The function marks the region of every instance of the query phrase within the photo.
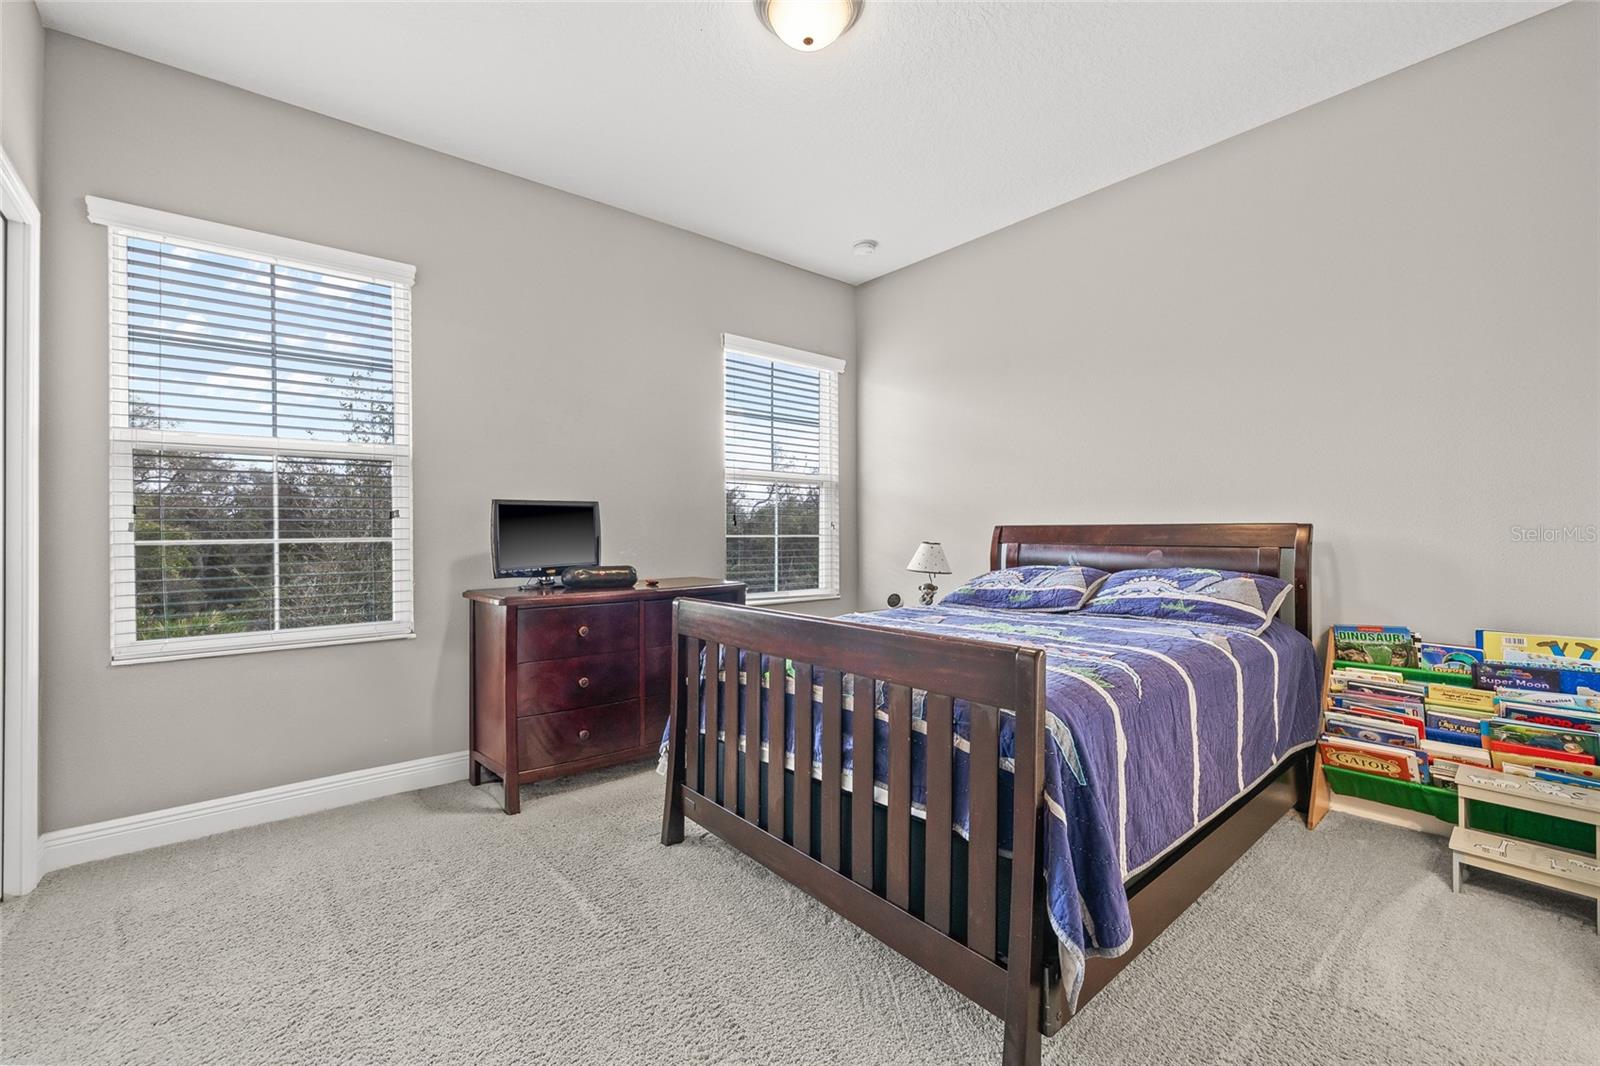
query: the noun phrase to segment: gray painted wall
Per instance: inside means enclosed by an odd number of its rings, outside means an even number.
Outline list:
[[[919,538],[944,540],[958,578],[984,570],[990,529],[997,522],[1309,520],[1316,524],[1317,621],[1412,623],[1436,639],[1471,639],[1474,626],[1593,632],[1600,628],[1600,552],[1593,540],[1521,541],[1513,527],[1583,527],[1600,523],[1600,326],[1597,322],[1600,171],[1596,5],[1574,3],[859,288],[862,605],[917,584],[902,568]]]
[[[496,493],[601,498],[610,558],[656,573],[720,572],[717,335],[726,330],[852,358],[843,389],[844,598],[821,609],[847,609],[857,601],[853,471],[861,469],[861,602],[915,589],[901,568],[919,538],[944,539],[961,574],[980,571],[993,522],[1308,519],[1318,524],[1319,619],[1412,622],[1438,638],[1468,637],[1474,624],[1588,630],[1600,627],[1600,553],[1593,542],[1519,540],[1512,528],[1600,524],[1600,366],[1596,7],[1571,5],[855,290],[649,221],[72,38],[47,34],[44,448],[43,829],[57,828],[464,747],[466,617],[458,590],[486,583],[484,502]],[[107,666],[105,235],[83,219],[83,195],[102,195],[416,263],[417,641],[162,664]],[[620,378],[632,391],[614,406],[539,400],[549,381]],[[1434,495],[1436,470],[1476,462],[1472,489]],[[1334,487],[1336,467],[1358,471],[1359,489]],[[14,108],[10,69],[0,110]]]
[[[40,197],[41,179],[43,108],[44,33],[36,6],[31,0],[0,1],[0,143],[37,203]]]
[[[460,590],[488,584],[487,501],[493,496],[600,499],[608,562],[635,564],[644,574],[721,574],[720,333],[726,331],[849,358],[854,356],[854,294],[848,286],[623,212],[54,32],[47,35],[43,435],[42,823],[49,830],[370,766],[458,750],[466,747],[467,611]],[[417,640],[157,664],[108,666],[106,232],[84,219],[88,193],[413,263],[419,271],[413,300]],[[840,610],[854,602],[854,365],[842,387],[843,599],[818,608]],[[606,400],[571,388],[591,381],[609,383]]]

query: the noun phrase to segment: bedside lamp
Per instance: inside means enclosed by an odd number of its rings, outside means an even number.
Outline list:
[[[919,572],[927,575],[928,581],[920,587],[922,605],[932,605],[937,588],[932,580],[935,575],[946,575],[952,572],[945,554],[939,542],[929,542],[925,541],[920,544],[906,568],[910,572]]]

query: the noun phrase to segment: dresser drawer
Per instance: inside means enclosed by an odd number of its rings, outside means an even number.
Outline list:
[[[544,712],[614,703],[638,697],[639,673],[639,651],[632,650],[616,654],[588,656],[523,663],[518,667],[517,714],[522,716]]]
[[[637,605],[624,603],[554,608],[523,608],[518,611],[517,658],[518,663],[618,651],[639,646],[639,613]]]
[[[638,700],[537,715],[521,719],[518,723],[519,769],[532,770],[591,758],[636,747],[639,743],[640,718]]]

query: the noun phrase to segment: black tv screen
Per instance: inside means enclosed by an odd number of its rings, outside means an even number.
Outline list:
[[[494,500],[493,505],[492,536],[493,565],[496,578],[523,577],[554,573],[568,566],[596,566],[599,561],[599,532],[598,505],[594,502],[557,502]]]

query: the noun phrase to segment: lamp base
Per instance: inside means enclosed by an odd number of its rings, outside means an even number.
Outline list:
[[[934,603],[934,597],[938,587],[930,582],[919,586],[921,605],[930,606]]]

